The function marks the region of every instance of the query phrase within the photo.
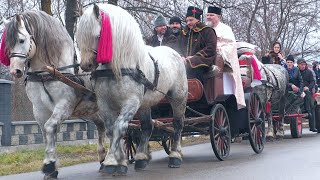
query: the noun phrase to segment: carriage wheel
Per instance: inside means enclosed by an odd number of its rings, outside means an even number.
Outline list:
[[[302,135],[302,117],[291,117],[293,118],[289,118],[291,134],[292,138],[300,138]],[[295,107],[297,108],[293,108],[289,111],[290,113],[291,114],[301,114],[301,110],[300,107]]]
[[[258,154],[262,152],[264,148],[264,145],[266,141],[265,126],[265,116],[261,102],[259,97],[257,94],[253,93],[250,97],[248,104],[247,103],[248,112],[249,138],[250,144],[254,152]]]
[[[170,155],[171,149],[172,140],[173,139],[169,138],[166,140],[162,140],[161,146],[162,145],[165,151],[168,155]]]
[[[230,129],[230,125],[227,113],[223,105],[221,104],[217,104],[215,105],[214,105],[211,112],[212,120],[210,124],[210,139],[212,147],[213,150],[217,158],[221,161],[225,160],[228,156],[230,151],[231,137]]]
[[[136,149],[139,143],[138,137],[135,141],[134,141],[132,137],[133,136],[128,135],[125,139],[125,145],[127,157],[129,164],[131,164],[135,161],[134,157],[136,153]]]

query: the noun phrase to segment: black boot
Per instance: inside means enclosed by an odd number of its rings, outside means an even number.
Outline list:
[[[318,131],[315,127],[315,115],[314,117],[313,113],[310,113],[308,114],[309,116],[308,120],[309,118],[309,123],[310,131],[314,132],[318,132]]]

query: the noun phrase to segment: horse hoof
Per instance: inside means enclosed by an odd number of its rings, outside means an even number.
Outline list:
[[[273,142],[274,138],[271,136],[266,136],[266,140],[269,142]]]
[[[128,167],[126,166],[120,165],[117,167],[117,171],[116,171],[118,175],[126,175],[128,170]]]
[[[285,137],[282,135],[276,135],[276,139],[279,140],[281,140]]]
[[[149,161],[147,160],[136,160],[135,163],[135,170],[142,170],[143,169],[148,165]]]
[[[49,174],[45,174],[45,175],[43,179],[46,180],[57,179],[58,173],[58,171],[55,171]]]
[[[101,162],[100,165],[99,172],[101,172],[104,167],[104,166]]]
[[[42,168],[42,172],[45,174],[44,179],[56,179],[58,175],[58,171],[56,171],[56,169],[55,162],[51,161],[50,160],[49,164],[44,164]]]
[[[176,158],[170,157],[169,160],[168,167],[171,168],[180,168],[181,163],[182,165],[182,160],[178,158]]]
[[[106,165],[108,166],[101,164],[100,171],[100,172],[109,174],[113,174],[116,173],[117,169],[117,166],[111,165]]]

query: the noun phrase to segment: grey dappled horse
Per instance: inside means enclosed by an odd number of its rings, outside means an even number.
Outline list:
[[[261,100],[263,104],[266,104],[268,101],[271,102],[271,106],[270,112],[266,112],[266,117],[268,121],[267,139],[272,140],[275,134],[278,139],[282,139],[284,135],[284,126],[283,128],[284,121],[285,109],[287,98],[288,92],[287,88],[287,84],[289,81],[289,77],[286,69],[280,65],[274,64],[267,64],[262,67],[261,71],[262,78],[266,82],[261,86],[256,86],[254,90],[255,90],[262,99]],[[272,109],[278,109],[278,114],[280,118],[278,122],[279,123],[276,127],[276,130],[273,123],[278,121],[273,121],[272,116]],[[276,105],[278,107],[271,107]]]
[[[151,56],[157,61],[160,73],[157,89],[171,96],[170,102],[173,110],[174,128],[173,142],[171,148],[171,152],[169,156],[169,167],[179,167],[182,161],[181,146],[181,134],[183,126],[186,101],[188,92],[186,72],[184,64],[179,54],[170,48],[162,46],[153,48],[145,45],[138,23],[128,12],[121,8],[113,5],[104,4],[99,6],[95,5],[89,7],[80,18],[76,34],[77,41],[81,52],[81,68],[86,71],[95,71],[99,64],[96,62],[98,43],[100,39],[100,35],[102,14],[106,14],[110,20],[111,30],[107,33],[112,33],[112,60],[110,63],[100,64],[99,69],[105,69],[105,71],[99,71],[106,76],[94,78],[95,88],[98,100],[99,112],[105,121],[107,131],[107,135],[110,139],[110,148],[100,170],[109,174],[127,174],[127,156],[125,155],[123,138],[126,134],[129,121],[137,114],[141,122],[141,137],[135,158],[135,169],[141,169],[145,168],[151,158],[149,151],[148,143],[154,126],[151,117],[151,111],[150,107],[157,104],[165,96],[161,93],[145,88],[144,84],[134,79],[132,75],[140,69],[149,81],[153,82],[156,77],[155,72],[156,67]]]
[[[23,74],[28,73],[26,84],[26,92],[28,97],[32,103],[34,116],[40,127],[44,138],[45,146],[45,156],[42,170],[46,178],[56,178],[58,174],[57,167],[57,157],[55,147],[55,143],[57,136],[57,129],[63,121],[73,116],[77,116],[86,112],[94,111],[95,102],[87,101],[85,96],[76,90],[61,82],[53,79],[45,70],[46,66],[64,67],[74,64],[74,51],[73,42],[66,30],[57,20],[43,12],[39,11],[27,11],[17,16],[10,21],[5,20],[6,35],[5,48],[9,50],[10,64],[10,72],[17,78],[21,78]],[[99,136],[98,154],[100,162],[104,159],[105,151],[103,144],[105,133],[104,123],[97,115],[91,117],[98,128]],[[61,71],[70,75],[74,74],[74,68],[67,68]]]
[[[268,64],[264,65],[259,61],[257,59],[254,55],[242,54],[244,52],[249,52],[254,53],[253,48],[248,48],[244,45],[243,49],[238,49],[238,53],[241,54],[238,60],[244,60],[249,61],[255,60],[260,71],[262,84],[261,85],[257,84],[253,87],[253,91],[257,93],[259,96],[263,105],[265,106],[266,113],[266,117],[268,121],[267,139],[272,140],[275,136],[280,139],[284,137],[284,132],[283,125],[284,121],[285,107],[287,99],[288,90],[287,89],[287,85],[289,78],[287,71],[284,67],[274,64]],[[278,121],[273,121],[272,116],[272,109],[277,109],[280,117]],[[245,73],[244,71],[244,75],[246,74],[252,77],[254,71],[251,71],[251,76],[248,67]],[[273,122],[278,122],[275,130]],[[246,81],[248,81],[246,77]]]

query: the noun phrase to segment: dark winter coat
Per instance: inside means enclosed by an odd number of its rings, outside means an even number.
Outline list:
[[[270,51],[268,55],[263,57],[263,61],[262,59],[263,64],[278,64],[284,66],[285,62],[285,60],[284,59],[280,59],[278,56],[278,54],[273,51]]]
[[[302,71],[300,69],[300,71],[303,81],[303,85],[304,87],[308,87],[310,92],[312,92],[312,91],[315,87],[315,79],[311,70],[307,69],[306,69]]]
[[[166,33],[165,33],[162,41],[161,46],[168,46],[176,50],[177,50],[177,37],[171,33],[170,29],[167,26],[167,30]],[[159,46],[160,46],[160,40],[159,42],[157,35],[157,33],[154,29],[154,35],[153,35],[146,40],[146,44],[154,47]]]
[[[303,92],[303,81],[299,68],[295,67],[293,67],[292,70],[288,70],[289,77],[289,81],[288,86],[289,91],[292,91],[292,87],[290,86],[294,85],[298,87],[299,89],[299,94]]]
[[[194,56],[188,61],[188,65],[192,68],[203,67],[209,67],[214,64],[213,63],[215,59],[217,54],[216,50],[217,46],[217,37],[215,31],[211,28],[207,26],[200,22],[196,23],[196,27],[192,29],[192,30],[187,27],[186,28],[182,30],[179,40],[180,48],[180,52],[183,57]]]

